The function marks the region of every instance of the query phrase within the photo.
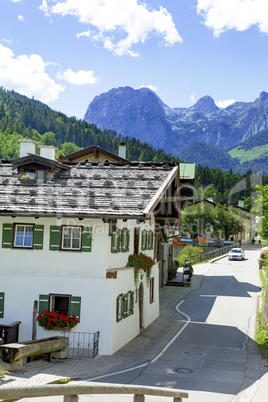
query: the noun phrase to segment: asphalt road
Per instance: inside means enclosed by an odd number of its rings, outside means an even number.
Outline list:
[[[172,306],[173,311],[178,315],[183,322],[181,329],[159,355],[151,362],[145,366],[96,379],[99,382],[105,382],[170,387],[188,391],[190,401],[212,402],[231,401],[241,388],[246,376],[246,360],[248,343],[254,336],[257,300],[261,290],[256,264],[259,251],[248,248],[246,252],[246,258],[242,261],[229,261],[225,258],[210,264],[200,288],[187,295],[184,300]],[[255,380],[253,375],[252,384]]]

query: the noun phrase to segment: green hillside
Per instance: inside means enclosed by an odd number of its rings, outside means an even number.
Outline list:
[[[237,158],[240,162],[240,166],[238,166],[234,169],[239,173],[242,173],[249,169],[255,172],[261,171],[265,174],[268,174],[268,130],[263,130],[253,137],[246,140],[239,146],[229,151],[229,155],[233,158]]]
[[[122,137],[112,130],[100,130],[96,126],[77,119],[74,117],[68,117],[64,114],[53,110],[46,105],[33,99],[30,99],[15,92],[0,88],[0,159],[11,159],[19,156],[18,138],[30,138],[37,141],[41,144],[58,146],[59,150],[57,155],[71,153],[81,148],[85,148],[92,145],[97,145],[111,152],[118,153],[118,145],[120,141],[124,140],[127,147],[127,158],[131,160],[136,160],[162,162],[179,162],[178,158],[161,150],[156,150],[151,146],[133,138]]]
[[[194,162],[202,166],[206,166],[212,168],[217,168],[218,166],[222,169],[226,170],[227,169],[234,168],[239,165],[239,161],[231,156],[224,150],[218,147],[212,146],[204,143],[200,141],[193,141],[184,148],[178,154],[179,158],[186,160],[189,162]]]
[[[256,159],[261,159],[267,156],[268,156],[268,144],[265,145],[259,146],[257,146],[249,150],[245,150],[242,145],[233,149],[227,153],[233,158],[238,158],[241,164],[242,163],[252,161]]]

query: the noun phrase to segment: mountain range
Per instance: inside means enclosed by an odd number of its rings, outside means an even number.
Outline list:
[[[258,98],[252,102],[236,102],[223,109],[218,107],[212,97],[206,95],[200,99],[192,106],[188,108],[170,108],[152,91],[148,88],[142,88],[135,90],[129,87],[114,88],[107,92],[95,97],[88,107],[84,117],[85,121],[93,124],[102,129],[110,129],[114,130],[123,136],[133,137],[156,148],[160,148],[167,152],[187,161],[199,163],[203,166],[215,167],[219,166],[224,169],[232,167],[240,173],[252,168],[255,170],[254,165],[258,165],[258,170],[263,170],[267,173],[267,165],[268,149],[260,155],[260,152],[256,151],[256,158],[251,158],[249,148],[248,155],[241,159],[239,153],[230,151],[242,146],[248,140],[262,134],[264,130],[268,129],[268,93],[262,91]]]

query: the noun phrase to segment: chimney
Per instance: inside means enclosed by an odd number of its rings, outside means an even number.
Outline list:
[[[37,144],[37,142],[32,140],[22,139],[24,140],[18,140],[18,141],[20,144],[20,157],[24,157],[29,155],[27,154],[35,154],[35,147]]]
[[[122,158],[126,159],[126,146],[124,142],[120,142],[118,148],[118,156]]]
[[[217,195],[215,192],[213,195],[213,201],[216,205],[217,201]]]
[[[40,156],[48,159],[55,160],[55,150],[59,149],[53,146],[43,145],[41,145],[39,146],[40,150]]]

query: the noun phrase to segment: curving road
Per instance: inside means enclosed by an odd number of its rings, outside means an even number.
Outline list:
[[[170,387],[189,391],[189,401],[208,402],[235,401],[242,400],[247,402],[254,399],[255,385],[259,375],[258,358],[255,366],[248,367],[247,354],[249,347],[254,349],[254,341],[255,321],[258,298],[261,291],[257,262],[259,251],[255,247],[246,248],[246,259],[242,261],[229,261],[226,257],[208,265],[200,288],[188,294],[186,298],[172,308],[183,322],[183,326],[166,347],[148,364],[126,371],[96,379],[96,381]],[[196,273],[201,273],[203,268],[201,264],[194,269]],[[243,397],[237,396],[243,388],[244,392]]]

